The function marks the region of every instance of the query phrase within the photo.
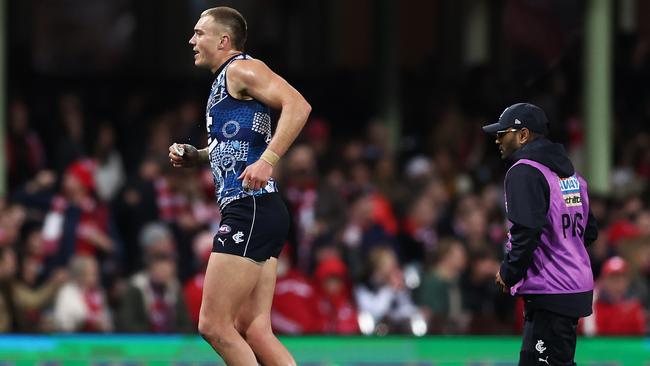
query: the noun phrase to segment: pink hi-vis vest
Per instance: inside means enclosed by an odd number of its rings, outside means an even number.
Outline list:
[[[511,294],[559,294],[578,293],[593,290],[593,276],[589,257],[584,244],[584,237],[589,211],[589,201],[586,181],[576,173],[570,177],[561,178],[553,171],[541,163],[526,159],[520,159],[510,169],[520,164],[526,164],[539,170],[547,180],[550,192],[549,208],[547,214],[547,222],[542,229],[541,241],[533,254],[533,262],[526,272],[523,279],[511,288]],[[506,252],[511,250],[510,233],[506,245]],[[509,229],[513,224],[508,222]]]

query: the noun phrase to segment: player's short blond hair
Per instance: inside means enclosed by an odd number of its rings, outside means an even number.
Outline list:
[[[230,34],[232,43],[235,49],[242,51],[244,50],[244,46],[247,39],[247,24],[245,18],[235,9],[223,6],[221,7],[216,7],[205,10],[201,15],[201,17],[206,16],[211,16],[214,20],[217,23],[224,26]]]

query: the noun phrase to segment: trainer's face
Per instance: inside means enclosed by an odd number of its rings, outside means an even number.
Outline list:
[[[495,143],[498,145],[501,156],[504,160],[511,156],[515,151],[519,149],[522,145],[519,138],[520,130],[510,129],[506,130],[497,132]]]
[[[211,69],[215,68],[217,62],[219,50],[221,46],[222,36],[218,25],[211,16],[202,16],[197,22],[194,28],[194,32],[189,42],[193,47],[195,65],[199,67],[205,67]]]

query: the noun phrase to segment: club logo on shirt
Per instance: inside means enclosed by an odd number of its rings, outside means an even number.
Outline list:
[[[580,182],[574,174],[573,176],[566,178],[560,178],[559,182],[561,193],[567,207],[571,207],[582,206],[582,201],[580,191]]]
[[[239,231],[233,235],[232,238],[235,242],[236,243],[238,244],[244,241],[243,236],[244,238],[244,235],[242,231]]]
[[[227,234],[231,232],[231,227],[228,225],[224,224],[223,226],[222,224],[218,230],[218,233],[221,234]]]

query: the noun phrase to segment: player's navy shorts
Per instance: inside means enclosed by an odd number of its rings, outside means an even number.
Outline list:
[[[289,227],[289,214],[286,206],[278,193],[268,193],[261,195],[244,197],[228,204],[222,211],[222,218],[219,229],[213,240],[213,252],[231,254],[251,259],[257,262],[262,262],[272,257],[278,257],[287,238]]]

